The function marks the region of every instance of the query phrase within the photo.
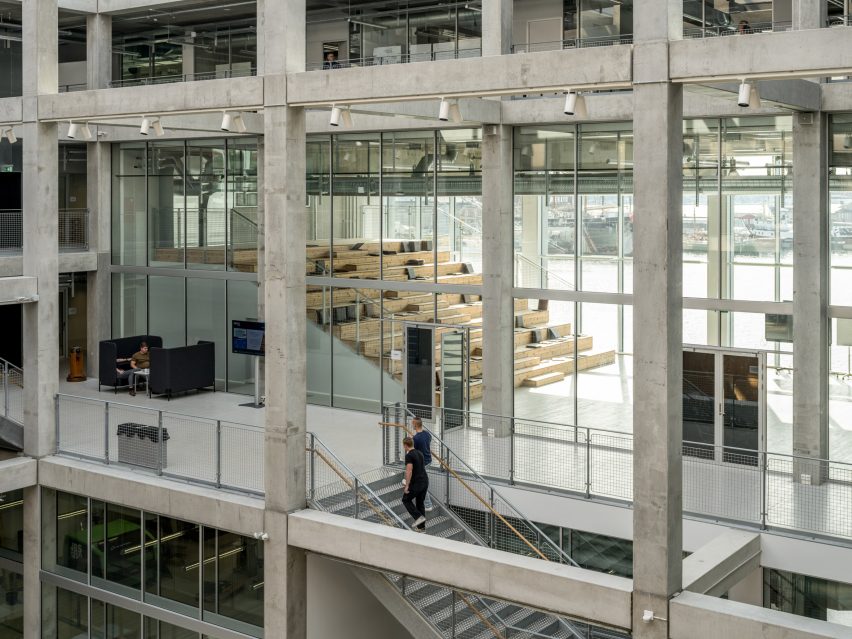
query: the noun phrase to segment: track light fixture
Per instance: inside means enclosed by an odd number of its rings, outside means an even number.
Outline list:
[[[165,132],[158,116],[151,117],[145,116],[142,121],[140,132],[141,135],[148,135],[152,128],[156,137],[164,137]]]
[[[223,114],[220,129],[228,132],[232,131],[233,123],[233,117],[231,113],[225,111]]]
[[[759,93],[757,86],[754,82],[749,82],[743,79],[740,85],[738,95],[738,106],[745,107],[759,108],[761,104]]]
[[[439,111],[439,115],[438,119],[441,121],[448,121],[450,118],[450,102],[442,97],[440,103]]]
[[[2,132],[4,136],[10,144],[14,144],[17,142],[17,138],[12,127],[9,127]]]
[[[67,138],[74,139],[91,140],[93,136],[90,128],[88,122],[84,122],[82,125],[70,120]]]
[[[335,105],[333,105],[331,111],[329,124],[336,127],[339,126],[341,118],[342,108]]]
[[[236,114],[233,119],[233,126],[237,133],[246,133],[247,129],[241,114]]]
[[[336,127],[342,123],[344,128],[352,128],[353,125],[350,108],[347,106],[342,106],[332,105],[329,124]]]
[[[564,115],[575,116],[578,118],[585,118],[588,116],[584,95],[570,89],[566,96],[564,107]]]

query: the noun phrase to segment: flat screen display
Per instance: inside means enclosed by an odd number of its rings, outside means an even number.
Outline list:
[[[257,356],[264,356],[265,352],[265,323],[261,322],[245,320],[232,320],[232,352],[236,354],[243,354]]]

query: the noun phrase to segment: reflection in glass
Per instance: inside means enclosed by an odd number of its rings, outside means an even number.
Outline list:
[[[88,498],[64,492],[58,491],[55,493],[56,505],[56,565],[79,573],[81,577],[88,573]],[[51,498],[46,493],[44,499]]]
[[[55,597],[56,624],[54,629],[49,614],[43,617],[44,630],[43,634],[46,639],[79,639],[87,636],[89,626],[88,601],[86,597],[60,588],[51,588],[43,585],[43,596],[46,601],[46,609],[52,607],[51,599]]]
[[[184,187],[188,177],[186,171],[184,141],[169,141],[167,142],[151,142],[148,146],[148,176],[147,180],[148,202],[148,220],[149,264],[153,266],[174,266],[183,267],[185,263],[186,227],[187,213]]]
[[[23,509],[24,503],[23,488],[0,494],[0,555],[18,561],[22,561],[23,551]]]
[[[200,564],[199,543],[200,527],[196,524],[162,516],[152,516],[152,526],[146,526],[147,538],[151,540],[146,545],[146,591],[161,598],[193,608],[199,608],[199,574]],[[166,602],[154,600],[157,605],[174,608]],[[190,610],[179,608],[175,609],[185,614],[195,614]],[[158,520],[160,529],[155,528]]]
[[[204,539],[204,559],[205,611],[214,615],[210,618],[206,613],[204,618],[218,624],[233,627],[233,623],[228,623],[227,619],[258,627],[263,627],[263,602],[264,598],[263,577],[263,546],[261,541],[224,531],[216,531],[215,536],[205,528]]]
[[[112,263],[122,265],[145,265],[147,261],[146,235],[147,231],[146,160],[146,149],[144,143],[126,143],[114,146],[112,154],[112,171],[113,175],[112,194]]]
[[[186,278],[187,320],[186,327],[187,335],[186,344],[196,344],[201,340],[215,342],[215,381],[217,390],[224,390],[230,327],[226,326],[225,281],[216,279]]]
[[[112,337],[136,336],[148,334],[147,303],[147,276],[128,273],[112,273]]]
[[[148,329],[151,334],[163,337],[163,348],[172,348],[186,345],[186,305],[185,294],[186,278],[176,277],[156,276],[152,275],[148,277],[149,294],[151,302],[149,309]]]
[[[111,584],[117,585],[124,591],[131,590],[139,590],[141,583],[141,557],[142,541],[141,512],[134,509],[92,500],[92,528],[91,533],[92,543],[91,554],[93,583],[97,580],[106,580],[99,585],[108,589],[116,589]]]
[[[184,186],[185,196],[186,238],[186,256],[187,268],[206,269],[225,269],[225,250],[227,234],[226,165],[225,140],[188,141],[185,153]]]
[[[4,639],[23,639],[23,608],[24,602],[23,575],[0,568],[0,582],[5,596],[0,606],[0,636]]]

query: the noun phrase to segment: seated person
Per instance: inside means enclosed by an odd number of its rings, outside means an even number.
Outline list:
[[[130,361],[130,368],[125,370],[117,368],[118,379],[127,379],[130,387],[130,395],[135,396],[135,391],[133,385],[135,372],[138,370],[148,369],[150,365],[150,361],[149,348],[146,342],[141,342],[139,349],[131,358],[118,360],[119,363]]]

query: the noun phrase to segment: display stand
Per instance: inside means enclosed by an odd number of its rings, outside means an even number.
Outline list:
[[[263,408],[265,404],[261,401],[260,378],[260,365],[261,357],[255,355],[255,388],[254,401],[240,404],[240,406],[259,408]]]

